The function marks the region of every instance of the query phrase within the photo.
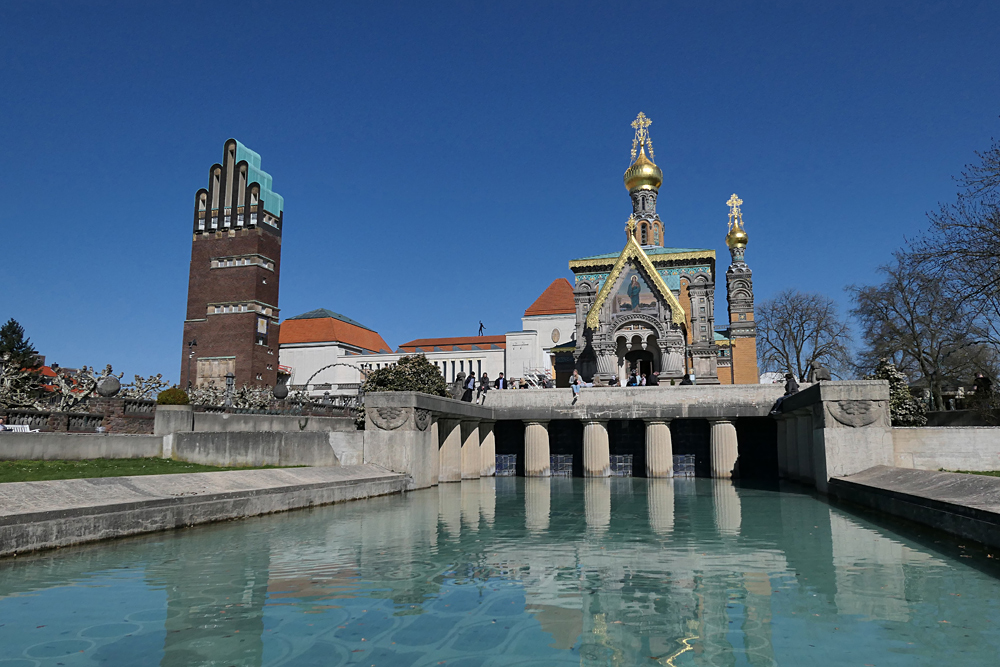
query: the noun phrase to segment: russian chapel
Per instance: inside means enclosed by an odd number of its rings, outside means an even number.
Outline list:
[[[744,258],[748,238],[743,225],[740,199],[734,194],[729,200],[729,229],[726,239],[732,261],[725,275],[729,325],[717,330],[715,323],[716,257],[714,249],[665,247],[668,227],[657,212],[657,199],[664,175],[655,162],[649,133],[650,119],[641,113],[632,124],[635,131],[630,164],[623,178],[631,199],[632,213],[625,226],[626,242],[622,251],[572,260],[569,266],[575,277],[576,334],[575,363],[584,378],[597,384],[622,383],[633,370],[640,374],[658,373],[661,384],[693,374],[698,384],[757,384],[756,331],[753,318],[752,273]]]

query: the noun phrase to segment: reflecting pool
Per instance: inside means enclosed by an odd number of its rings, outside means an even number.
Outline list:
[[[489,665],[997,665],[1000,660],[1000,580],[982,552],[963,558],[957,543],[917,542],[804,493],[736,487],[731,482],[702,479],[539,479],[501,478],[470,481],[407,494],[116,541],[0,561],[0,667],[74,665],[484,666]]]

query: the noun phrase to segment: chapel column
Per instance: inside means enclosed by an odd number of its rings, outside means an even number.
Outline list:
[[[583,472],[585,477],[609,477],[611,473],[610,466],[609,437],[607,429],[607,420],[588,420],[585,425],[583,437]]]
[[[439,451],[439,482],[457,482],[462,480],[462,443],[461,420],[455,419],[441,418],[439,422],[439,436],[441,443]]]
[[[495,475],[496,465],[495,435],[494,431],[495,421],[480,420],[479,429],[481,464],[480,477],[491,477]]]
[[[673,466],[672,439],[668,420],[646,421],[646,474],[648,478],[665,478],[673,476]]]
[[[547,428],[548,420],[526,422],[525,435],[525,455],[524,468],[526,477],[550,477],[550,455],[549,436]]]
[[[479,420],[463,420],[461,428],[462,443],[461,448],[461,479],[479,479],[481,470],[481,458],[479,434]]]
[[[711,420],[711,432],[710,449],[712,477],[719,478],[731,478],[738,456],[738,443],[736,430],[732,420]]]

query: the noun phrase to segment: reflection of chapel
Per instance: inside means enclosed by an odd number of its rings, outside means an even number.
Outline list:
[[[730,231],[726,238],[732,260],[725,277],[730,326],[723,332],[716,332],[714,312],[716,274],[714,249],[666,248],[664,224],[656,210],[656,201],[663,177],[655,163],[648,130],[651,121],[640,113],[632,125],[635,130],[631,165],[623,176],[632,201],[633,212],[626,225],[626,244],[620,252],[575,259],[568,264],[575,276],[574,294],[576,321],[575,365],[585,379],[604,384],[614,379],[623,384],[632,369],[648,375],[655,371],[663,381],[682,378],[685,373],[694,373],[699,384],[726,383],[758,383],[755,331],[753,316],[752,272],[743,260],[747,239],[743,226],[739,200],[734,194],[730,199]]]

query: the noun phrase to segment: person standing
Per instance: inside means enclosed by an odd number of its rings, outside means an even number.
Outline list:
[[[639,380],[639,386],[646,386],[647,384],[647,375],[643,372]]]
[[[653,372],[650,376],[648,382],[648,386],[659,386],[659,376],[658,372]]]
[[[463,385],[464,391],[461,399],[462,401],[471,403],[473,400],[473,393],[476,386],[476,378],[474,374],[470,372]]]
[[[481,376],[477,396],[477,403],[484,404],[487,392],[490,388],[490,381],[487,373],[485,371]]]

